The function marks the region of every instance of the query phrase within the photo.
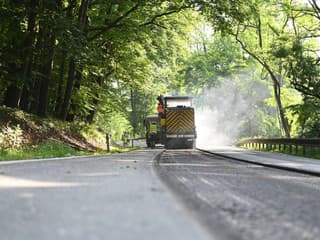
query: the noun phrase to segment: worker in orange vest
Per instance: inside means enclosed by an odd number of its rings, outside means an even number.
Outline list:
[[[157,109],[158,113],[163,113],[164,109],[163,105],[159,104],[158,103]]]

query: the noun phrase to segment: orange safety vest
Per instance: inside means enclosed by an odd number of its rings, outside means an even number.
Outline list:
[[[164,110],[163,105],[160,105],[160,103],[157,107],[157,109],[158,113],[162,113]]]

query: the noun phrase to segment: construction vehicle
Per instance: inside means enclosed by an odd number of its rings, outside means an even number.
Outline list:
[[[160,131],[159,123],[159,119],[158,115],[151,115],[147,116],[144,122],[146,129],[146,143],[148,147],[155,147],[155,145],[159,143],[159,129]]]
[[[161,94],[158,98],[158,106],[159,132],[159,142],[164,145],[165,149],[191,149],[195,147],[196,135],[194,113],[194,109],[192,105],[192,97],[184,96],[171,96],[163,97]]]

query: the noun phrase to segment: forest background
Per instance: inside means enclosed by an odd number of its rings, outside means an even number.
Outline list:
[[[0,104],[8,108],[14,108],[48,119],[59,119],[64,123],[73,123],[110,133],[115,140],[120,139],[123,133],[129,131],[132,137],[144,135],[143,119],[148,115],[155,112],[156,98],[159,94],[190,95],[195,96],[195,105],[200,116],[212,116],[201,120],[223,130],[234,140],[246,137],[320,137],[320,66],[320,4],[315,0],[182,0],[148,0],[0,0]]]

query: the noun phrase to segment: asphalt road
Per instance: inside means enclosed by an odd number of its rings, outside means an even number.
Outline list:
[[[168,150],[163,153],[156,168],[159,176],[187,207],[192,215],[218,239],[279,239],[283,240],[320,239],[320,178],[318,177],[265,167],[214,156],[196,151],[174,151]]]
[[[89,157],[80,157],[34,161],[0,162],[0,240],[51,240],[64,239],[73,240],[153,239],[177,240],[238,239],[279,239],[283,240],[320,239],[320,178],[313,176],[265,167],[218,157],[196,151],[187,150],[165,151],[161,154],[161,149],[137,151],[125,154]]]
[[[113,240],[156,239],[177,240],[212,239],[177,200],[156,175],[153,169],[153,158],[162,150],[143,150],[125,154],[118,154],[107,156],[86,157],[36,161],[0,162],[0,240],[57,240],[61,239],[74,240]]]

